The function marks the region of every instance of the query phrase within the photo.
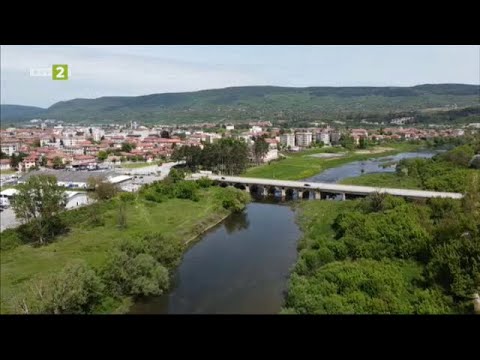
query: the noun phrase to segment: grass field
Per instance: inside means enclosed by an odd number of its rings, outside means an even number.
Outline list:
[[[344,179],[340,182],[341,184],[356,185],[370,186],[381,187],[397,188],[414,189],[422,189],[420,179],[412,177],[402,177],[398,176],[394,173],[380,173],[376,174],[367,174],[357,177],[353,177]]]
[[[143,201],[137,201],[127,206],[127,228],[122,230],[117,227],[118,210],[113,206],[105,206],[101,212],[105,221],[105,226],[92,227],[81,223],[82,213],[74,214],[75,211],[88,211],[84,209],[72,211],[68,216],[73,218],[78,217],[80,224],[73,226],[68,234],[57,238],[55,242],[42,247],[33,247],[29,245],[22,245],[10,250],[0,251],[1,259],[0,267],[1,279],[1,296],[0,313],[14,312],[12,305],[14,298],[21,295],[29,285],[30,280],[38,280],[61,270],[67,263],[77,260],[83,260],[95,268],[101,267],[113,246],[122,239],[151,232],[160,232],[166,236],[175,238],[180,242],[185,243],[201,233],[210,226],[219,222],[229,214],[228,210],[218,207],[215,198],[216,193],[223,189],[213,187],[201,191],[200,201],[196,202],[179,199],[171,199],[162,203],[154,203]]]
[[[360,154],[353,152],[347,152],[344,157],[336,158],[318,158],[309,155],[315,154],[329,152],[329,148],[325,148],[308,150],[297,153],[288,153],[285,159],[273,162],[269,165],[267,164],[250,168],[242,175],[246,177],[266,178],[286,180],[301,180],[315,175],[327,169],[339,166],[350,162],[391,155],[401,152],[414,151],[420,148],[419,144],[399,143],[382,147],[383,152],[377,152],[378,148],[372,148],[372,153],[364,154]],[[339,148],[338,152],[345,151],[344,149]]]
[[[147,167],[154,166],[155,166],[159,165],[155,162],[150,163],[142,162],[139,162],[135,163],[130,163],[122,164],[121,167],[123,168],[127,168],[131,169]]]

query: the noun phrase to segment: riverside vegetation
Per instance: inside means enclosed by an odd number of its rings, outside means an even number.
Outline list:
[[[480,136],[465,137],[460,145],[449,151],[437,155],[430,159],[403,159],[397,164],[395,173],[368,174],[353,178],[345,179],[341,182],[345,184],[400,188],[415,188],[427,190],[454,192],[464,192],[468,184],[469,177],[477,174],[480,167],[480,156],[476,155],[480,153]]]
[[[410,185],[412,178],[418,180],[418,187],[444,191],[460,191],[465,194],[463,200],[441,199],[430,199],[426,201],[410,201],[381,194],[374,194],[362,200],[340,202],[328,201],[305,202],[301,204],[300,224],[305,233],[299,244],[299,257],[291,277],[284,313],[345,314],[422,314],[467,313],[473,312],[472,298],[480,293],[480,175],[478,170],[470,168],[472,152],[479,152],[478,139],[469,139],[467,143],[429,160],[420,159],[404,160],[399,166],[399,173],[392,175],[398,184],[404,183]]]
[[[103,184],[96,184],[100,191],[95,204],[71,211],[65,211],[47,215],[43,221],[59,227],[58,231],[45,233],[40,244],[37,237],[32,237],[32,230],[37,229],[30,222],[17,228],[4,231],[1,238],[1,313],[100,313],[125,312],[136,297],[163,294],[169,287],[171,274],[187,247],[187,243],[211,226],[221,221],[233,211],[242,210],[248,201],[248,195],[238,189],[215,187],[206,178],[195,181],[184,181],[182,172],[172,169],[171,174],[167,179],[145,186],[137,193],[119,193],[102,188]]]

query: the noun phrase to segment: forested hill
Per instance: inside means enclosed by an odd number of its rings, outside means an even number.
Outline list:
[[[38,116],[42,116],[46,109],[41,108],[32,106],[12,105],[1,105],[0,112],[1,116],[1,120],[8,120],[12,121],[19,120],[32,119]]]
[[[406,112],[427,110],[442,111],[480,106],[480,86],[460,84],[436,84],[410,87],[311,87],[303,88],[259,86],[236,87],[192,92],[156,94],[132,97],[103,97],[95,99],[75,99],[56,103],[44,112],[40,111],[41,117],[74,122],[120,122],[134,120],[143,123],[184,123],[221,121],[230,122],[249,120],[276,120],[301,121],[329,119],[340,120],[355,116],[362,116],[374,114],[401,114]],[[17,120],[9,116],[8,112],[2,112],[2,121]],[[33,115],[29,114],[22,119],[29,120]]]

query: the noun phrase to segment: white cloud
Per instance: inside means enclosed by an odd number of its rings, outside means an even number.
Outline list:
[[[140,95],[155,93],[191,91],[213,88],[248,85],[259,83],[259,77],[251,69],[229,65],[213,66],[208,64],[192,63],[144,55],[134,55],[103,48],[60,46],[1,46],[2,103],[20,103],[47,106],[55,102],[80,97],[90,98],[99,96]],[[68,64],[71,71],[71,78],[67,81],[53,81],[48,78],[32,78],[28,76],[30,68],[49,67],[53,64]]]

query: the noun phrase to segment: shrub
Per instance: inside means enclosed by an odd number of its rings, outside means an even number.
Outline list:
[[[12,249],[22,244],[22,240],[17,231],[13,229],[6,229],[1,233],[0,240],[0,250],[2,251]]]
[[[196,181],[199,186],[199,187],[203,188],[207,188],[213,186],[213,180],[210,179],[206,177],[202,177]]]
[[[249,200],[248,194],[238,189],[232,188],[226,187],[228,188],[223,188],[221,192],[217,195],[223,208],[231,211],[236,212],[242,211],[245,207]]]
[[[182,182],[177,182],[175,185],[175,189],[174,191],[175,197],[182,199],[188,199],[193,201],[197,201],[199,200],[198,191],[198,184],[195,183],[197,182],[191,181],[180,181]]]
[[[128,192],[124,192],[119,195],[121,201],[127,203],[131,203],[135,201],[136,197],[137,196],[133,193]]]
[[[30,313],[57,314],[87,314],[93,312],[93,309],[102,302],[104,286],[99,276],[83,262],[77,262],[66,266],[60,273],[49,278],[44,282],[38,281],[32,284],[31,294],[30,292],[28,299],[22,299],[18,305],[22,308],[23,312]]]

